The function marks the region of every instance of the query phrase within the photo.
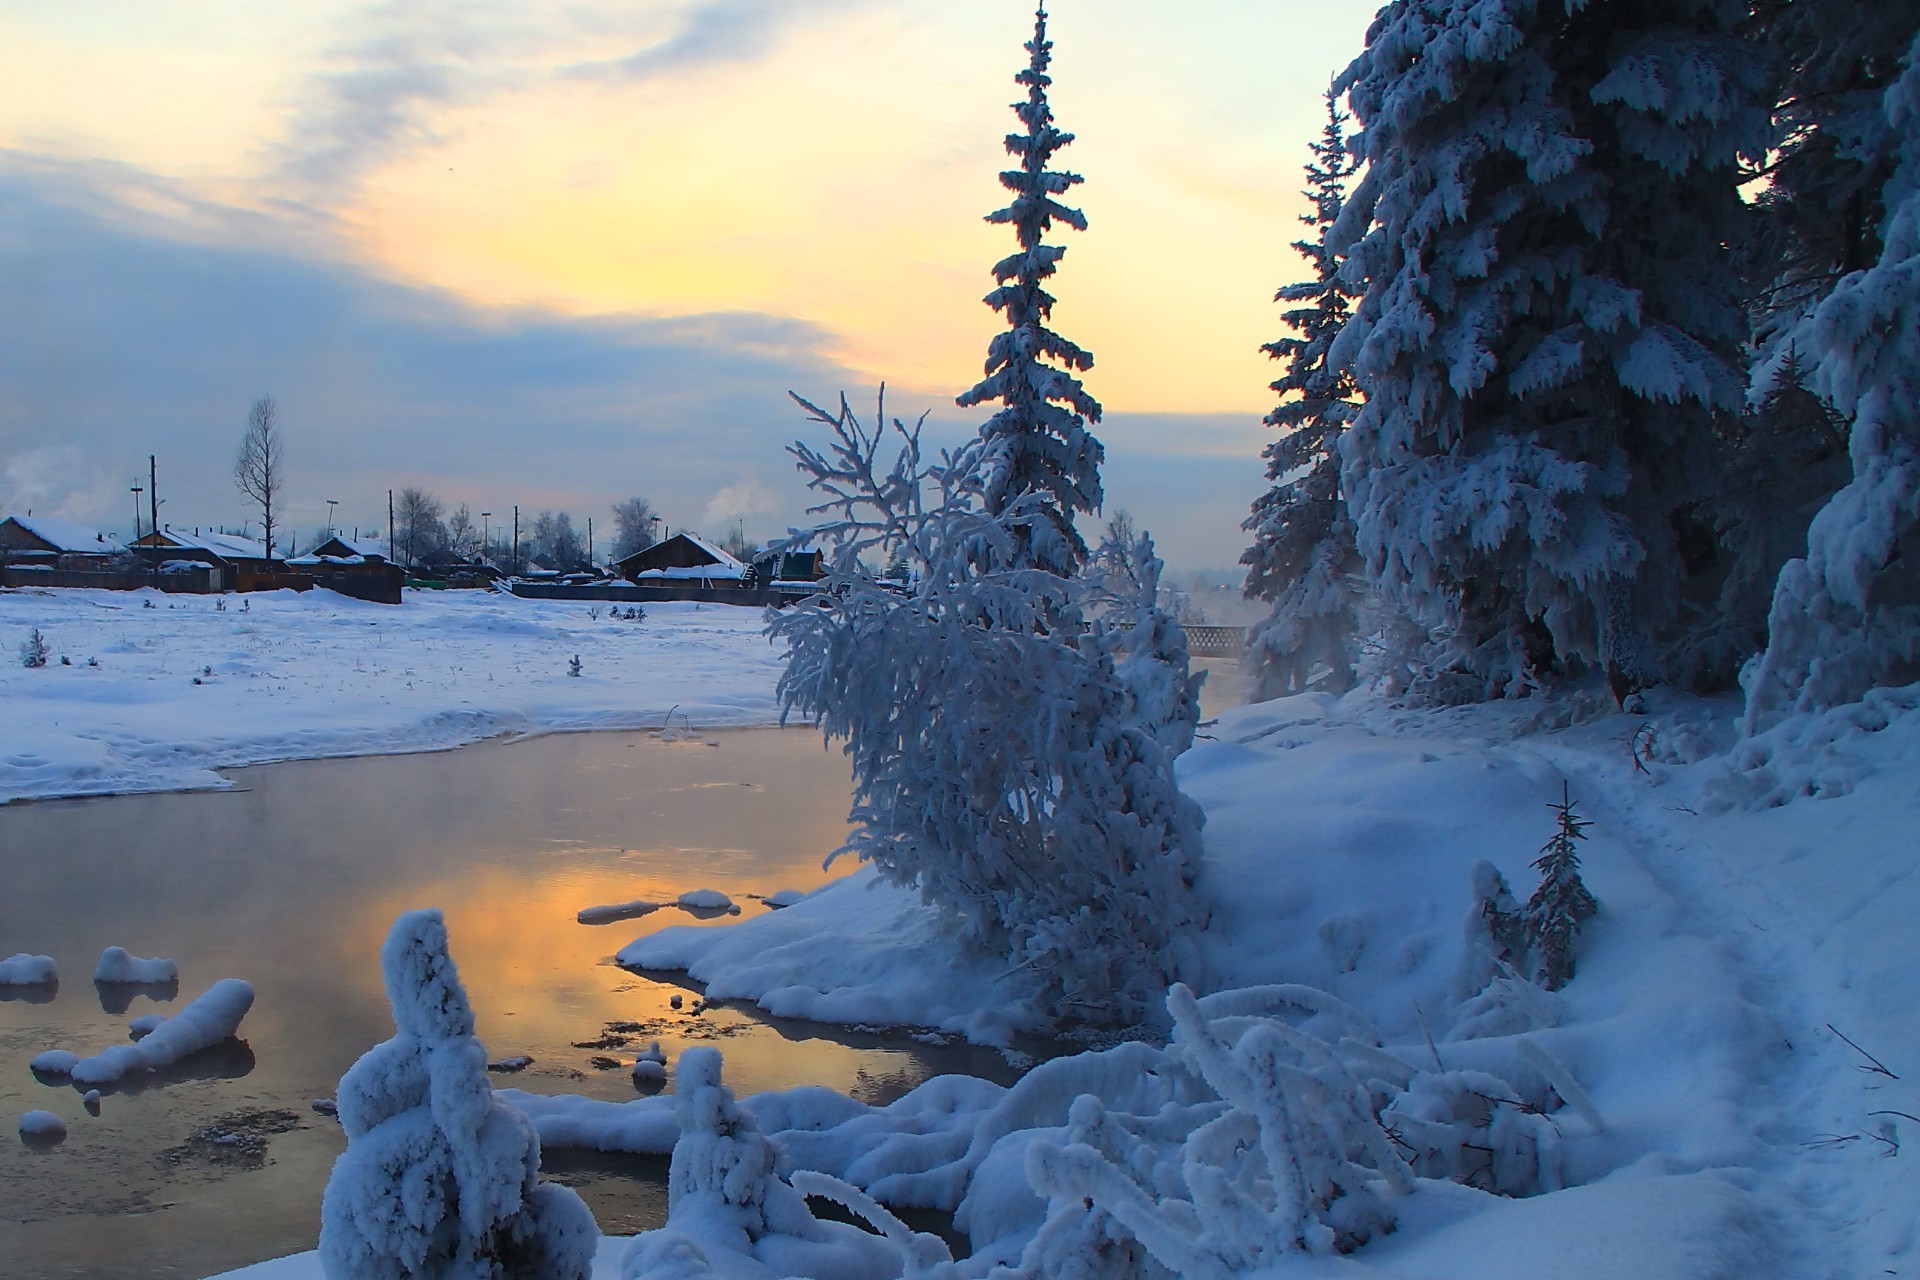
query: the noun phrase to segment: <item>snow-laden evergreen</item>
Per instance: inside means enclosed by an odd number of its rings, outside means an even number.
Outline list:
[[[1768,622],[1768,649],[1744,674],[1749,731],[1767,730],[1793,711],[1817,711],[1855,701],[1876,685],[1907,683],[1920,674],[1920,444],[1920,43],[1918,37],[1909,51],[1904,72],[1885,95],[1884,116],[1900,147],[1900,166],[1887,187],[1888,216],[1880,261],[1842,281],[1818,308],[1807,327],[1816,364],[1813,387],[1853,422],[1850,442],[1852,477],[1811,522],[1805,559],[1790,561],[1780,573]]]
[[[813,718],[829,739],[843,739],[855,773],[854,831],[843,848],[954,916],[965,945],[1007,957],[1049,1014],[1099,1021],[1134,1019],[1153,1011],[1167,980],[1193,971],[1191,868],[1199,853],[1201,815],[1174,783],[1172,760],[1191,740],[1198,705],[1178,629],[1151,602],[1159,571],[1148,542],[1120,549],[1136,578],[1135,597],[1088,628],[1087,597],[1104,575],[1073,581],[1020,562],[1021,536],[1051,521],[1044,495],[1029,491],[994,511],[985,500],[982,458],[996,446],[984,438],[923,464],[918,427],[861,424],[843,400],[835,414],[801,402],[832,435],[824,453],[802,443],[793,450],[827,521],[802,536],[827,551],[825,593],[816,604],[774,617],[769,632],[790,646],[779,694],[786,710]],[[905,557],[907,579],[884,579],[869,565]]]
[[[1256,701],[1321,687],[1338,693],[1353,686],[1357,668],[1363,569],[1340,480],[1340,439],[1358,407],[1358,390],[1349,372],[1328,359],[1333,340],[1351,317],[1352,288],[1340,276],[1340,256],[1326,238],[1345,202],[1347,182],[1354,170],[1336,94],[1328,91],[1328,121],[1305,169],[1310,210],[1300,218],[1315,234],[1293,244],[1313,268],[1313,278],[1279,289],[1275,300],[1296,304],[1281,317],[1294,333],[1264,346],[1267,355],[1285,362],[1286,372],[1271,386],[1283,399],[1264,421],[1282,434],[1263,449],[1271,489],[1256,500],[1243,526],[1254,538],[1241,560],[1248,566],[1245,595],[1270,602],[1271,615],[1249,631],[1247,661]]]
[[[1431,698],[1514,695],[1581,664],[1605,664],[1619,689],[1656,678],[1662,665],[1657,643],[1678,627],[1684,569],[1675,519],[1710,492],[1715,420],[1741,407],[1744,382],[1734,363],[1747,330],[1731,250],[1747,223],[1738,188],[1741,158],[1758,156],[1768,137],[1764,73],[1753,47],[1737,37],[1746,9],[1731,0],[1683,0],[1660,6],[1549,0],[1404,0],[1381,11],[1361,55],[1339,79],[1360,122],[1367,169],[1329,239],[1347,254],[1346,278],[1366,289],[1330,357],[1352,367],[1367,397],[1343,440],[1343,482],[1370,573],[1434,638],[1423,652],[1402,655]]]
[[[1783,0],[1756,6],[1754,36],[1777,58],[1776,152],[1766,166],[1767,184],[1756,196],[1757,227],[1752,246],[1763,352],[1768,365],[1796,340],[1795,329],[1845,276],[1873,265],[1881,257],[1886,219],[1891,210],[1885,188],[1899,162],[1901,139],[1885,111],[1885,93],[1900,74],[1904,53],[1920,34],[1920,6],[1864,0]]]
[[[989,513],[999,515],[1026,495],[1037,495],[1042,518],[1022,523],[1011,550],[1017,567],[1037,566],[1065,576],[1078,570],[1088,549],[1074,525],[1074,513],[1092,513],[1103,504],[1099,470],[1105,451],[1087,426],[1100,420],[1101,408],[1073,374],[1092,367],[1092,355],[1047,327],[1055,299],[1044,287],[1066,249],[1040,243],[1055,222],[1085,231],[1086,216],[1058,199],[1083,179],[1077,174],[1047,168],[1055,153],[1074,139],[1056,127],[1047,98],[1052,45],[1046,35],[1046,13],[1037,11],[1028,67],[1014,77],[1028,91],[1026,100],[1011,105],[1026,131],[1006,135],[1005,145],[1020,167],[1001,172],[1000,182],[1014,196],[1011,203],[987,216],[987,221],[1012,225],[1020,248],[992,268],[999,285],[984,300],[1005,317],[1009,329],[991,340],[984,378],[956,400],[961,408],[995,401],[1003,406],[980,428],[983,439],[981,496]]]
[[[349,1144],[335,1164],[321,1206],[320,1255],[329,1280],[587,1280],[599,1236],[590,1212],[574,1191],[539,1179],[540,1147],[534,1129],[522,1115],[494,1097],[486,1072],[486,1052],[474,1034],[474,1018],[448,950],[446,927],[439,911],[421,910],[399,916],[383,948],[381,961],[397,1034],[363,1055],[340,1080],[337,1112]]]

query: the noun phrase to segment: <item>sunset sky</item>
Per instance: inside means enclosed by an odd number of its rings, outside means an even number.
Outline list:
[[[957,436],[984,416],[952,405],[977,374],[998,319],[979,302],[1011,234],[981,221],[1002,199],[996,179],[1032,18],[1027,0],[588,0],[540,5],[438,0],[373,5],[239,0],[0,0],[0,511],[68,515],[130,533],[133,484],[158,454],[163,522],[232,525],[250,516],[229,475],[249,402],[274,393],[288,433],[290,496],[280,520],[305,540],[337,498],[341,525],[383,523],[387,488],[419,484],[474,511],[564,509],[607,529],[611,501],[647,495],[673,526],[770,538],[800,519],[805,495],[781,448],[803,429],[784,392],[870,404],[877,380],[889,383],[889,407]],[[1296,276],[1300,173],[1329,77],[1357,51],[1373,6],[1363,0],[1056,0],[1053,102],[1091,229],[1065,232],[1056,327],[1096,355],[1087,387],[1106,407],[1108,508],[1130,508],[1177,568],[1231,567],[1245,541],[1238,524],[1258,491],[1272,368],[1257,348],[1279,332],[1273,289]]]

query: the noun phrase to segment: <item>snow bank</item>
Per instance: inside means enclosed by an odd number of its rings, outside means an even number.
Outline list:
[[[638,940],[617,952],[616,962],[633,969],[682,970],[705,984],[708,999],[751,999],[773,1014],[831,1023],[931,1026],[990,1044],[1006,1044],[1015,1032],[1040,1025],[1037,1017],[1020,999],[1025,990],[1018,974],[1009,978],[1002,963],[955,954],[952,925],[911,891],[880,883],[869,867],[820,888],[795,905],[724,928],[670,927]]]
[[[131,1044],[113,1046],[96,1055],[79,1060],[69,1073],[76,1084],[111,1084],[134,1072],[159,1070],[189,1055],[214,1046],[234,1036],[255,998],[251,984],[236,978],[221,979],[175,1015],[162,1021],[140,1040]]]
[[[24,953],[17,953],[0,962],[0,986],[33,986],[51,984],[58,981],[57,967],[51,957]]]
[[[523,600],[491,591],[409,591],[400,607],[370,604],[323,591],[250,593],[246,611],[215,609],[218,600],[157,592],[0,590],[0,631],[20,635],[37,625],[75,656],[75,665],[34,671],[0,666],[0,696],[7,704],[6,750],[0,753],[0,803],[23,798],[225,787],[217,770],[269,761],[442,749],[508,733],[657,728],[673,706],[703,728],[778,724],[774,690],[784,650],[766,641],[760,609],[675,602],[648,606],[648,626],[611,626],[588,617],[589,602]],[[564,659],[577,652],[589,675],[568,679]],[[208,665],[216,678],[191,682]]]
[[[164,984],[177,981],[179,976],[178,964],[173,960],[162,958],[143,959],[133,956],[120,946],[109,946],[103,950],[94,973],[94,982],[133,984]]]

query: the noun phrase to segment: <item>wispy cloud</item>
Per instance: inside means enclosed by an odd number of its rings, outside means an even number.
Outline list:
[[[458,109],[501,94],[556,81],[636,82],[718,63],[752,62],[776,50],[790,32],[873,0],[686,0],[622,5],[586,0],[542,8],[535,22],[523,6],[499,0],[393,0],[356,13],[323,64],[300,87],[287,136],[276,146],[269,183],[284,202],[335,210],[350,202],[364,176],[405,150],[444,142]]]

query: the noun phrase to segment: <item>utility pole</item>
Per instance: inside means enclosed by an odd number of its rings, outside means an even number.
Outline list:
[[[135,517],[135,538],[136,542],[142,535],[140,525],[141,505],[139,499],[144,489],[136,483],[129,489],[133,496],[133,506]]]
[[[483,519],[483,540],[480,557],[483,562],[488,561],[492,554],[488,532],[488,521],[492,513],[484,510],[481,514]]]
[[[509,557],[509,571],[517,574],[519,570],[518,566],[519,548],[519,517],[517,503],[512,508],[513,532],[513,540]]]
[[[389,516],[389,534],[387,546],[388,563],[396,563],[394,502],[393,492],[390,488],[388,492]]]
[[[591,568],[595,564],[594,549],[593,526],[592,518],[590,515],[587,519],[587,535],[589,555],[588,563]]]
[[[335,535],[334,516],[335,509],[338,504],[338,500],[330,500],[325,500],[329,510],[328,514],[327,531],[328,538]]]
[[[150,506],[150,516],[149,523],[151,531],[158,531],[159,527],[157,516],[157,474],[155,456],[150,454],[149,461],[149,468],[150,472],[148,494]]]

